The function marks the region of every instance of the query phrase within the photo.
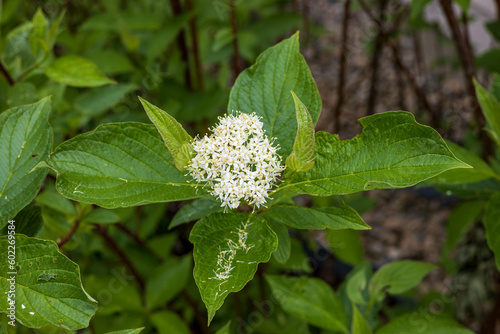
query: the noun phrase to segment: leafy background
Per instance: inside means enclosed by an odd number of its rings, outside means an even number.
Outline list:
[[[498,225],[498,181],[496,105],[492,102],[488,125],[491,141],[481,129],[486,125],[474,100],[473,72],[484,89],[475,86],[487,101],[491,72],[499,72],[496,47],[463,60],[463,36],[445,35],[441,27],[424,19],[423,10],[429,1],[414,1],[407,5],[396,1],[331,3],[327,1],[193,1],[32,1],[10,0],[1,2],[1,62],[6,73],[0,81],[0,110],[31,104],[51,94],[49,114],[46,101],[26,110],[35,117],[48,117],[52,130],[29,128],[30,119],[16,120],[16,109],[0,114],[27,131],[17,144],[22,151],[18,176],[28,175],[31,193],[19,194],[27,208],[15,208],[18,222],[30,222],[16,229],[22,233],[57,242],[62,253],[49,241],[38,246],[55,250],[53,259],[66,263],[67,257],[78,264],[85,290],[79,290],[78,299],[91,311],[95,306],[87,293],[98,301],[99,308],[84,333],[103,333],[147,326],[145,331],[163,333],[190,333],[233,332],[239,329],[261,333],[350,331],[368,334],[376,320],[368,305],[380,305],[382,325],[376,333],[396,333],[408,327],[408,310],[430,310],[416,316],[418,323],[445,332],[468,333],[453,321],[427,315],[450,315],[475,332],[492,333],[500,316],[499,280],[491,247],[498,249],[498,234],[486,232]],[[103,185],[101,208],[88,203],[78,192],[88,193],[89,184],[71,183],[71,165],[56,190],[56,171],[63,165],[65,154],[80,155],[70,140],[58,149],[49,160],[55,170],[38,168],[26,174],[64,141],[79,135],[89,139],[88,147],[99,155],[121,140],[116,128],[108,129],[106,123],[129,122],[150,123],[137,95],[163,108],[185,126],[191,135],[203,134],[226,109],[261,109],[251,104],[247,94],[263,94],[252,90],[229,93],[238,73],[253,64],[261,52],[290,36],[300,29],[301,52],[310,67],[321,96],[315,91],[294,90],[316,121],[322,111],[316,129],[337,133],[343,140],[362,132],[357,119],[375,112],[410,109],[420,123],[431,125],[445,138],[459,145],[449,144],[456,156],[474,167],[473,172],[450,171],[428,182],[442,192],[430,188],[362,193],[333,197],[296,197],[296,204],[319,207],[315,215],[321,228],[333,213],[366,230],[360,213],[372,231],[340,230],[343,220],[323,231],[307,231],[302,224],[289,220],[290,232],[281,223],[283,207],[291,204],[289,193],[276,194],[283,203],[269,211],[265,218],[280,244],[268,264],[256,267],[256,276],[243,290],[228,297],[208,328],[204,305],[192,274],[194,265],[189,235],[194,221],[221,209],[208,198],[183,203],[149,204],[127,209],[112,200],[122,183],[110,184],[90,173],[86,182]],[[151,182],[162,182],[158,169],[182,177],[168,157],[154,155],[162,142],[153,125],[134,125],[148,149],[142,153],[156,157],[150,167]],[[385,280],[384,273],[396,278],[398,272],[414,273],[418,279],[386,291],[358,289],[360,285]],[[52,285],[65,275],[51,271],[50,263],[35,263],[31,264],[41,271],[38,281]],[[132,163],[124,152],[120,164],[129,167],[120,178],[130,180],[145,167]],[[73,333],[54,325],[35,330],[18,326],[18,333]],[[280,274],[309,274],[313,280],[282,280]],[[107,147],[92,146],[92,136],[110,137]],[[437,45],[435,58],[427,59],[424,51],[432,39]],[[170,185],[148,189],[179,198]],[[446,25],[464,27],[463,17],[446,17]],[[498,40],[499,21],[488,22],[487,30]],[[267,129],[272,136],[280,134],[280,126],[294,119],[278,119],[276,128]],[[281,145],[286,153],[291,152],[294,131],[289,131],[290,136]],[[414,286],[433,266],[419,261],[429,262],[442,268],[432,271],[422,285]],[[287,64],[305,71],[302,55]],[[133,194],[129,203],[144,204],[151,201]],[[287,108],[294,108],[291,96],[277,102]],[[499,100],[498,75],[490,91]],[[187,199],[204,195],[187,190],[180,197]],[[466,1],[457,1],[461,11],[473,10]],[[353,301],[345,316],[338,304]],[[452,2],[441,1],[439,6],[444,14]],[[302,80],[302,73],[286,82],[286,86]],[[2,173],[9,160],[1,155]],[[81,315],[76,329],[90,317]],[[13,329],[2,324],[1,330],[10,333]],[[77,271],[69,261],[68,266],[74,276]],[[382,22],[384,29],[370,29]],[[16,213],[1,211],[0,217]],[[128,125],[118,130],[132,131]],[[247,74],[238,78],[244,84]]]

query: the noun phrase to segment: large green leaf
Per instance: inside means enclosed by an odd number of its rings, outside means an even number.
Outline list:
[[[266,279],[270,286],[273,294],[280,303],[282,308],[289,313],[314,325],[323,328],[348,333],[346,314],[342,303],[331,287],[321,280],[316,278],[275,276],[270,275],[266,275]]]
[[[269,137],[277,137],[276,141],[281,147],[280,154],[285,157],[291,153],[297,127],[293,100],[290,91],[294,91],[301,99],[304,105],[308,107],[314,123],[318,120],[321,109],[321,100],[317,89],[306,62],[299,52],[299,36],[297,32],[291,37],[264,51],[257,59],[255,64],[241,73],[237,79],[231,91],[228,108],[228,112],[235,110],[247,113],[254,112],[258,115],[263,117],[264,128]]]
[[[352,314],[351,330],[352,334],[370,334],[373,332],[372,331],[367,322],[354,303],[352,303],[353,315]]]
[[[484,115],[486,117],[489,134],[496,143],[498,148],[500,146],[500,102],[496,100],[493,94],[489,92],[481,86],[478,82],[474,80],[474,83],[478,100]]]
[[[3,297],[11,290],[11,277],[15,278],[15,294],[16,320],[28,327],[37,328],[50,324],[75,330],[87,327],[90,319],[97,310],[97,304],[85,291],[82,286],[78,265],[59,252],[56,244],[52,241],[31,238],[19,234],[15,236],[15,265],[7,263],[8,247],[11,241],[7,236],[0,237],[0,250],[3,261],[0,265],[0,293]],[[0,312],[7,312],[8,304],[7,298],[0,298]]]
[[[247,282],[251,280],[257,269],[258,263],[269,261],[271,254],[277,249],[277,238],[275,234],[268,226],[263,218],[250,214],[214,213],[202,219],[196,223],[190,234],[190,240],[194,245],[194,277],[208,311],[209,323],[217,311],[222,305],[229,293],[241,290]]]
[[[437,316],[431,313],[425,312],[412,312],[400,316],[383,326],[374,333],[379,334],[419,334],[423,333],[428,334],[473,334],[473,332],[463,327],[452,319],[445,316]]]
[[[500,272],[500,192],[498,192],[493,195],[489,201],[486,206],[485,215],[483,221],[486,231],[486,236],[487,242],[490,248],[494,253],[497,267]]]
[[[36,195],[47,173],[47,169],[38,169],[32,170],[38,163],[46,159],[52,147],[52,131],[48,121],[50,109],[50,98],[45,98],[36,103],[13,108],[4,112],[0,115],[0,228],[3,228],[8,220],[12,218],[24,207],[31,202]]]
[[[460,161],[453,155],[437,132],[431,128],[416,123],[413,115],[407,112],[387,112],[363,118],[359,121],[363,127],[363,133],[350,140],[340,140],[337,136],[322,132],[316,133],[316,155],[315,166],[308,172],[293,175],[288,183],[283,184],[279,189],[290,189],[296,192],[314,195],[338,195],[376,189],[397,188],[408,187],[452,168],[465,168],[469,166]]]
[[[159,334],[189,334],[190,332],[189,328],[183,320],[176,313],[169,311],[161,311],[151,315],[151,321],[154,326],[157,330]]]
[[[436,266],[428,263],[408,260],[404,260],[400,261],[392,262],[381,267],[373,276],[370,283],[370,293],[372,297],[376,299],[383,298],[385,292],[392,294],[400,294],[416,286],[431,270],[436,268]]]
[[[299,206],[283,205],[279,205],[273,206],[267,210],[266,214],[275,219],[289,226],[300,229],[323,229],[327,228],[332,229],[353,229],[362,230],[370,228],[362,219],[356,211],[342,202],[339,207],[319,208],[308,208]]]
[[[68,55],[57,59],[46,68],[45,73],[52,80],[74,87],[94,87],[116,83],[115,81],[108,78],[103,74],[93,62],[85,58],[73,55]]]
[[[48,162],[58,173],[56,187],[63,196],[77,201],[96,204],[106,208],[124,207],[156,202],[174,201],[199,197],[204,192],[200,189],[196,189],[194,184],[189,184],[186,177],[176,169],[162,139],[153,125],[129,122],[101,125],[94,131],[79,135],[63,143],[55,149]]]

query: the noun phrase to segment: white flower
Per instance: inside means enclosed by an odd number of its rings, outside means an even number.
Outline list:
[[[281,164],[281,157],[275,153],[280,147],[274,147],[265,134],[262,128],[263,124],[257,115],[238,112],[234,115],[227,115],[219,119],[219,124],[212,129],[212,135],[194,139],[193,148],[196,154],[192,159],[188,167],[189,173],[198,183],[205,182],[211,187],[210,193],[222,202],[222,207],[237,208],[243,200],[257,207],[265,204],[269,191],[276,183],[276,179],[285,168]]]

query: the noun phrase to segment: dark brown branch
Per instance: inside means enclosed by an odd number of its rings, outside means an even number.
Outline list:
[[[374,112],[376,103],[377,91],[378,75],[378,71],[380,60],[380,56],[382,52],[384,40],[386,36],[382,31],[382,29],[379,29],[379,32],[375,38],[375,42],[374,49],[372,57],[371,66],[372,71],[371,74],[371,80],[368,98],[367,103],[367,115],[372,115]],[[384,12],[387,2],[386,0],[379,0],[379,16],[378,21],[382,23],[383,19]]]
[[[125,265],[136,279],[140,289],[142,296],[144,296],[145,288],[145,284],[132,262],[128,258],[124,252],[122,251],[118,245],[109,234],[102,226],[98,224],[94,224],[94,226],[97,231],[103,238],[108,246],[112,249]]]
[[[500,0],[494,0],[497,8],[497,19],[500,20]]]
[[[342,105],[344,101],[344,94],[345,78],[347,55],[347,43],[349,23],[350,13],[350,0],[345,0],[344,7],[343,19],[342,24],[342,33],[341,50],[339,72],[339,78],[337,88],[337,102],[333,113],[334,119],[334,133],[338,133],[340,129],[340,120],[342,109]]]
[[[241,70],[240,71],[239,58],[239,47],[238,42],[237,29],[236,12],[235,7],[234,0],[229,0],[231,25],[233,38],[232,44],[233,50],[233,68],[235,81],[238,76]]]
[[[58,247],[61,248],[64,244],[68,242],[74,234],[78,228],[80,224],[80,221],[76,219],[72,227],[68,233],[57,243]]]
[[[202,68],[200,56],[199,46],[198,33],[196,21],[196,17],[194,14],[194,9],[193,5],[192,0],[186,0],[186,6],[189,12],[191,13],[192,17],[189,22],[190,28],[190,32],[193,50],[194,61],[197,83],[197,88],[200,90],[204,90],[204,84]]]
[[[159,262],[163,261],[162,257],[158,254],[143,240],[135,233],[125,225],[122,223],[117,223],[113,225],[115,226],[133,239],[135,243],[136,243],[148,250],[154,255]]]
[[[212,332],[208,326],[207,327],[208,322],[207,319],[200,310],[198,305],[185,290],[182,290],[180,294],[186,301],[189,305],[193,311],[200,328],[204,334],[212,334]]]
[[[191,90],[193,90],[193,87],[191,77],[189,57],[188,49],[187,47],[185,33],[184,29],[182,29],[177,36],[177,43],[179,47],[182,59],[186,66],[185,73],[185,82],[187,87]],[[181,15],[182,11],[180,0],[170,0],[172,11],[175,17]]]
[[[389,47],[394,58],[396,64],[399,69],[404,73],[408,80],[417,97],[420,101],[425,109],[429,112],[431,119],[432,126],[436,128],[439,127],[439,118],[435,110],[431,106],[425,94],[419,85],[417,80],[408,68],[403,62],[399,54],[397,49],[394,44],[389,38],[385,38],[386,43]],[[365,1],[366,0],[358,0],[363,9],[366,14],[376,23],[379,28],[380,33],[384,36],[388,36],[388,34],[381,22],[373,14]]]
[[[11,87],[12,86],[15,84],[15,82],[8,71],[7,70],[4,66],[2,62],[0,60],[0,70]]]
[[[484,125],[485,120],[478,103],[473,82],[473,78],[475,77],[475,70],[473,60],[472,51],[468,45],[467,39],[461,31],[457,20],[454,14],[451,0],[440,0],[440,4],[446,17],[447,21],[452,33],[463,69],[464,69],[464,73],[466,85],[469,96],[473,97],[473,104],[474,112],[480,123],[480,126]]]

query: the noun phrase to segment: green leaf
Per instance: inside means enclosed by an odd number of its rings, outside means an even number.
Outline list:
[[[298,127],[292,153],[286,158],[286,165],[290,170],[290,172],[304,172],[309,170],[314,166],[315,143],[315,132],[314,123],[309,112],[306,107],[298,98],[293,91],[291,93],[294,101],[296,114],[297,124]]]
[[[277,247],[277,238],[275,234],[268,226],[263,218],[251,214],[215,213],[205,217],[196,223],[190,234],[190,240],[194,245],[194,277],[202,298],[208,310],[208,322],[212,320],[216,312],[222,305],[229,293],[241,290],[254,275],[260,262],[267,262]]]
[[[498,102],[499,100],[500,102],[500,73],[494,73],[493,76],[493,80],[491,86],[491,92]],[[500,25],[500,22],[499,23]]]
[[[478,156],[468,150],[446,140],[446,143],[452,153],[461,161],[472,167],[473,168],[459,168],[448,170],[424,182],[432,185],[439,184],[445,184],[452,185],[472,183],[482,181],[492,177],[497,178],[498,177],[492,169]]]
[[[138,334],[142,332],[144,328],[145,327],[140,327],[142,328],[133,329],[129,329],[117,331],[109,332],[106,334]]]
[[[45,98],[34,104],[17,107],[7,110],[0,115],[0,228],[4,227],[7,221],[12,218],[35,198],[47,173],[47,169],[33,169],[38,163],[46,159],[52,147],[52,130],[48,122],[48,118],[50,110],[50,98]]]
[[[228,109],[228,113],[233,110],[248,113],[254,112],[263,118],[264,128],[269,138],[276,137],[276,143],[281,146],[280,155],[286,157],[291,153],[297,126],[294,121],[295,113],[292,97],[289,93],[292,89],[301,98],[303,103],[308,106],[314,123],[318,120],[321,109],[321,100],[317,89],[306,62],[299,52],[299,36],[297,32],[291,37],[264,51],[257,59],[255,64],[241,73],[237,79],[231,91]]]
[[[486,203],[483,201],[468,201],[460,204],[453,210],[448,219],[446,228],[447,234],[446,242],[443,248],[443,255],[446,256],[459,242],[469,229],[479,218],[479,216],[483,209]]]
[[[474,79],[474,83],[478,100],[484,115],[487,121],[488,132],[497,145],[497,147],[500,147],[500,104],[493,95],[485,89]]]
[[[463,12],[467,13],[470,5],[470,1],[472,0],[452,0],[459,6],[460,6]]]
[[[485,52],[477,57],[475,60],[475,64],[479,67],[483,68],[489,71],[490,72],[495,72],[500,73],[500,64],[498,60],[500,56],[500,48],[496,48],[494,49],[490,49]]]
[[[231,321],[228,321],[226,325],[225,325],[216,332],[216,334],[230,334],[230,329]]]
[[[169,226],[169,230],[173,228],[187,222],[196,221],[210,214],[215,212],[219,212],[223,211],[220,202],[210,199],[202,198],[190,203],[185,205],[179,210],[177,212],[173,218]]]
[[[326,238],[327,242],[335,256],[342,261],[351,265],[357,265],[362,263],[363,259],[363,247],[359,233],[357,231],[349,229],[338,230],[334,230],[328,229],[326,232]]]
[[[55,242],[32,238],[17,234],[15,238],[15,245],[16,257],[15,264],[10,265],[7,261],[7,250],[12,241],[5,236],[0,238],[0,251],[4,260],[0,265],[0,295],[5,296],[10,289],[11,283],[8,279],[15,277],[15,292],[16,320],[27,327],[38,328],[50,324],[74,330],[88,327],[90,319],[97,310],[97,304],[85,291],[82,286],[78,265],[59,252]],[[0,298],[0,310],[7,313],[8,303],[7,298]],[[17,274],[10,274],[10,272],[17,272]]]
[[[45,74],[51,79],[69,86],[78,87],[95,87],[110,84],[115,84],[116,82],[106,77],[93,62],[88,59],[79,56],[71,55],[58,58],[45,69]]]
[[[498,270],[500,271],[500,192],[498,192],[493,195],[488,203],[487,203],[484,216],[483,221],[486,231],[486,238],[488,245],[495,255],[496,265]]]
[[[168,311],[163,311],[155,313],[151,316],[151,321],[154,326],[157,329],[159,334],[190,334],[190,330],[184,321],[175,313]]]
[[[494,38],[498,41],[500,41],[500,21],[493,21],[486,23],[486,27],[490,32]]]
[[[291,241],[288,229],[285,225],[278,221],[277,221],[269,216],[265,216],[267,223],[276,234],[278,239],[278,246],[276,250],[273,254],[274,259],[281,264],[285,264],[290,257],[291,253]]]
[[[266,212],[267,215],[291,227],[301,229],[323,229],[327,228],[332,229],[370,229],[370,228],[362,219],[356,211],[342,202],[339,207],[319,208],[308,208],[299,206],[283,205],[278,205],[270,207]]]
[[[289,182],[282,185],[278,190],[290,189],[296,192],[314,195],[338,195],[376,189],[399,188],[408,187],[452,168],[465,168],[469,166],[455,158],[436,131],[429,127],[416,123],[413,115],[407,112],[387,112],[366,117],[359,120],[363,128],[363,133],[350,140],[340,140],[337,136],[322,132],[316,133],[316,155],[315,165],[309,172],[292,175]]]
[[[425,8],[431,1],[432,0],[412,0],[411,2],[411,6],[410,17],[412,21],[414,21],[421,16],[422,13]]]
[[[111,224],[116,223],[120,221],[120,216],[116,213],[106,209],[98,208],[89,212],[82,218],[82,222],[88,223]]]
[[[353,269],[353,272],[349,274],[350,276],[347,281],[346,288],[346,293],[350,301],[357,304],[364,305],[368,303],[369,296],[368,295],[369,281],[372,276],[372,270],[371,266],[367,261]]]
[[[346,315],[341,301],[329,285],[317,278],[277,276],[267,275],[265,277],[271,288],[273,294],[279,302],[284,310],[293,315],[318,327],[341,332],[348,333]]]
[[[352,304],[353,313],[351,327],[351,333],[354,334],[371,334],[372,332],[371,328],[369,326],[366,320],[363,316],[359,311],[355,304]]]
[[[166,304],[169,301],[183,289],[188,281],[189,278],[192,271],[192,263],[191,256],[187,255],[180,260],[173,258],[170,259],[156,269],[146,283],[146,300],[149,311]]]
[[[43,220],[41,214],[41,208],[38,206],[27,206],[22,210],[15,216],[13,225],[15,226],[14,231],[18,234],[23,234],[27,236],[32,237],[36,236],[43,225]],[[8,226],[5,226],[1,234],[4,235],[8,234]]]
[[[175,157],[184,143],[192,143],[193,139],[185,130],[180,123],[177,122],[174,118],[164,111],[145,100],[139,97],[145,111],[150,119],[156,127],[161,135],[172,157]]]
[[[392,294],[400,294],[415,287],[431,270],[436,268],[436,266],[428,263],[408,260],[392,262],[381,267],[373,276],[370,283],[370,294],[373,299],[380,299],[384,298],[386,292]]]
[[[36,197],[36,203],[41,206],[50,208],[65,215],[72,216],[76,215],[75,209],[72,202],[59,194],[55,188],[51,183],[49,186],[45,187],[46,189]]]
[[[195,189],[195,185],[187,183],[186,177],[174,167],[171,157],[155,127],[151,125],[130,122],[126,123],[105,124],[100,126],[94,131],[79,135],[63,143],[55,149],[47,163],[57,171],[57,180],[56,187],[63,196],[77,201],[96,204],[105,208],[125,207],[157,202],[175,201],[195,198],[203,195],[203,191]]]
[[[402,315],[386,324],[376,331],[375,334],[419,334],[423,333],[428,334],[474,334],[470,330],[466,329],[452,319],[448,318],[445,316],[438,316],[430,314],[427,312],[413,312]]]

